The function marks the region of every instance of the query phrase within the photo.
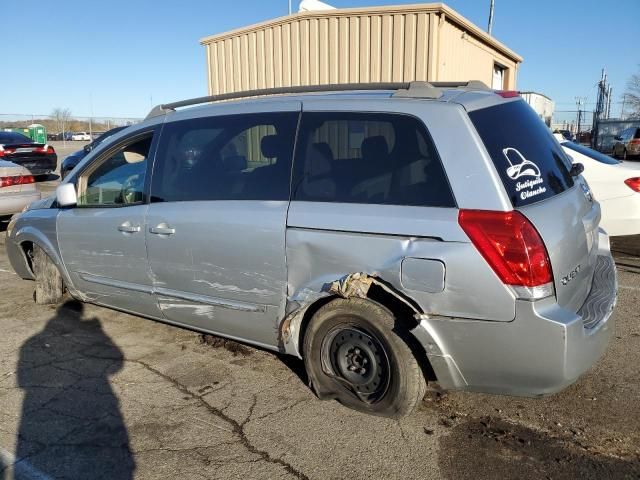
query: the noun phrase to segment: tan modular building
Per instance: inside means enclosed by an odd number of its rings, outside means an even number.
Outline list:
[[[204,38],[200,43],[206,47],[209,95],[254,89],[298,85],[426,80],[431,81],[455,81],[480,80],[496,89],[515,89],[518,65],[523,61],[521,57],[452,9],[440,3],[301,12]]]

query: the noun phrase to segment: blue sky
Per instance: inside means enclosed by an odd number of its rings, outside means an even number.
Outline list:
[[[183,0],[179,2],[161,0],[59,1],[33,0],[29,2],[7,1],[2,8],[3,25],[0,34],[5,60],[0,89],[0,113],[47,114],[55,107],[70,108],[75,115],[138,117],[146,115],[151,103],[159,103],[206,94],[206,65],[204,49],[199,43],[201,37],[287,14],[288,0],[249,0],[225,1]],[[525,58],[518,75],[518,89],[541,91],[556,101],[556,110],[575,110],[574,96],[588,96],[587,102],[594,102],[601,68],[607,67],[615,101],[619,102],[627,79],[640,69],[639,36],[640,0],[621,0],[606,2],[599,0],[496,0],[493,35]],[[481,27],[486,28],[489,0],[447,0],[447,4]],[[336,8],[414,2],[367,0],[329,0]],[[616,114],[620,106],[618,102],[613,109]],[[295,10],[299,2],[293,0]]]

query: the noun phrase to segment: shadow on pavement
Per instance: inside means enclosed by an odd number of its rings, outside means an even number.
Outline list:
[[[128,479],[133,477],[135,463],[129,445],[129,438],[119,406],[119,402],[110,385],[109,378],[122,368],[124,357],[121,351],[104,332],[98,318],[83,318],[83,304],[70,301],[59,307],[41,331],[27,340],[21,347],[17,375],[18,385],[25,391],[16,451],[17,462],[15,467],[17,473],[21,466],[52,478],[85,479],[89,478]]]

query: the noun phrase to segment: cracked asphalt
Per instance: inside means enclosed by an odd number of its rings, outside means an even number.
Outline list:
[[[319,401],[308,388],[300,361],[91,305],[70,301],[58,307],[36,306],[32,300],[33,282],[19,280],[12,272],[5,255],[2,235],[0,250],[0,479],[128,479],[185,478],[191,479],[278,478],[429,478],[438,479],[531,478],[640,479],[640,253],[640,237],[629,237],[613,244],[619,266],[620,298],[616,313],[617,329],[607,354],[590,372],[562,393],[541,399],[506,397],[457,392],[441,393],[431,389],[416,413],[400,421],[367,416],[347,409],[332,401]]]

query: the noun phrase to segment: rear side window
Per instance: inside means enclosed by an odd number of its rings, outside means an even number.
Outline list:
[[[30,138],[18,133],[12,132],[0,132],[0,144],[23,143],[32,143],[32,140]]]
[[[166,124],[163,128],[151,185],[151,202],[160,202],[230,200],[288,200],[291,174],[291,164],[298,114],[292,112],[209,117],[186,120]]]
[[[480,136],[499,174],[514,207],[519,207],[543,200],[565,191],[574,185],[570,173],[571,165],[569,160],[546,126],[524,100],[519,100],[469,112],[469,116]]]
[[[442,165],[432,142],[422,122],[414,117],[398,114],[325,112],[319,113],[304,113],[299,138],[294,169],[293,200],[303,201],[445,207],[455,207],[455,202]]]
[[[635,132],[634,138],[637,139],[639,139],[640,137],[640,129],[636,129]]]

